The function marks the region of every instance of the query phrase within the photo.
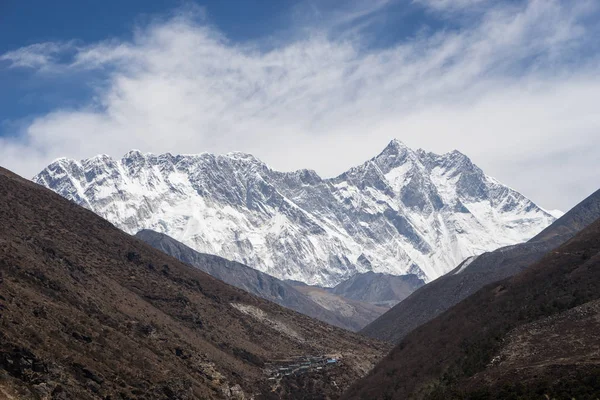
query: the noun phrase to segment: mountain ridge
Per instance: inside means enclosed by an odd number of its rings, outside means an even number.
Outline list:
[[[434,279],[468,256],[528,239],[554,221],[553,217],[520,194],[486,175],[462,153],[455,151],[440,155],[419,150],[415,151],[394,139],[379,155],[333,178],[322,178],[314,171],[305,169],[292,172],[276,172],[252,155],[244,153],[181,155],[164,154],[156,155],[131,151],[118,161],[103,155],[80,161],[61,159],[51,164],[37,175],[33,180],[94,211],[129,233],[150,229],[164,233],[200,252],[224,256],[284,280],[298,280],[309,284],[332,287],[358,272],[374,271],[397,275],[413,273],[426,280]]]

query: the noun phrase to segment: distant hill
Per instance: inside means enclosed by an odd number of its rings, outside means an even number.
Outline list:
[[[224,283],[128,235],[93,213],[35,184],[0,168],[0,381],[0,399],[197,399],[336,398],[342,390],[368,371],[387,349],[381,344],[282,307]],[[314,365],[288,376],[267,374],[274,362],[292,362],[300,357],[335,357],[337,362],[318,371]]]
[[[412,274],[397,276],[369,271],[365,273],[359,273],[328,290],[332,293],[346,298],[360,301],[387,307],[391,307],[398,303],[426,283],[416,275]]]
[[[359,381],[344,395],[343,399],[433,399],[437,400],[490,399],[595,399],[600,397],[600,317],[600,218],[563,245],[547,254],[539,261],[513,277],[488,285],[442,314],[408,334],[375,368],[367,377]]]
[[[417,290],[404,300],[364,328],[361,332],[368,336],[397,343],[414,329],[439,315],[488,284],[515,275],[542,258],[546,253],[562,244],[600,217],[600,189],[588,197],[528,242],[503,248],[467,259],[452,271]]]
[[[301,282],[293,281],[287,281],[294,288],[325,308],[338,315],[350,318],[362,328],[386,312],[394,305],[406,297],[416,289],[424,284],[423,280],[413,274],[397,276],[381,273],[370,272],[359,273],[331,288],[307,285]]]
[[[331,293],[328,289],[315,286],[305,285],[299,285],[294,288],[325,309],[328,310],[341,318],[351,320],[355,326],[359,327],[357,331],[362,328],[385,312],[389,310],[389,307],[381,306],[377,305],[350,299]]]

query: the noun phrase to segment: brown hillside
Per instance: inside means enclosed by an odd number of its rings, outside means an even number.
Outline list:
[[[413,331],[364,379],[355,384],[342,398],[349,399],[594,399],[600,398],[600,309],[600,219],[562,246],[550,252],[540,261],[516,276],[487,286],[441,315]]]
[[[176,260],[122,232],[94,214],[39,186],[0,168],[0,398],[49,399],[148,399],[265,398],[275,395],[293,398],[335,398],[343,388],[368,371],[385,349],[383,345],[309,318],[236,289]],[[271,361],[309,355],[319,356],[339,353],[340,362],[319,371],[268,381],[264,369]]]

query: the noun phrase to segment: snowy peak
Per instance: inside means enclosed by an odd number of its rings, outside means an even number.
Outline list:
[[[379,155],[374,158],[374,160],[377,160],[378,164],[386,164],[386,160],[390,164],[400,161],[404,160],[408,154],[413,154],[414,152],[403,143],[396,139],[394,139],[389,143]]]
[[[323,179],[314,171],[306,169],[290,172],[276,172],[250,154],[236,152],[220,155],[205,153],[194,155],[153,154],[132,150],[116,161],[104,154],[81,161],[57,159],[35,177],[35,181],[92,210],[131,234],[144,229],[151,229],[168,235],[200,252],[218,255],[244,263],[278,278],[328,286],[333,286],[359,272],[371,271],[396,275],[414,273],[424,280],[434,279],[451,269],[465,258],[503,246],[527,240],[552,222],[553,217],[520,194],[487,176],[462,153],[454,151],[441,155],[411,149],[398,140],[392,140],[379,155],[335,178]]]
[[[406,146],[403,142],[396,138],[395,138],[390,141],[390,142],[386,147],[383,152],[387,151],[385,150],[395,149],[399,149],[410,150],[408,146]]]
[[[392,169],[401,168],[404,170],[409,170],[416,166],[418,158],[416,153],[401,142],[394,138],[381,153],[372,160],[384,174],[388,174]]]

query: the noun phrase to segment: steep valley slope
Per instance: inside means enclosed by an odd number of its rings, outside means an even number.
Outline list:
[[[387,349],[385,345],[310,318],[232,287],[155,249],[123,232],[91,212],[38,185],[0,168],[0,397],[24,399],[255,399],[279,397],[288,398],[337,398],[342,390],[368,371]],[[270,379],[264,372],[272,362],[307,357],[336,357],[338,362],[322,370]]]
[[[352,300],[327,292],[323,289],[311,287],[306,285],[296,286],[234,261],[230,261],[218,256],[202,254],[164,234],[148,230],[143,230],[134,235],[138,238],[169,255],[198,268],[220,280],[263,298],[322,321],[353,331],[358,331],[390,308],[376,306],[369,303]],[[312,296],[316,292],[323,295],[317,296]],[[403,277],[393,277],[399,280]],[[406,290],[411,287],[407,285]]]

